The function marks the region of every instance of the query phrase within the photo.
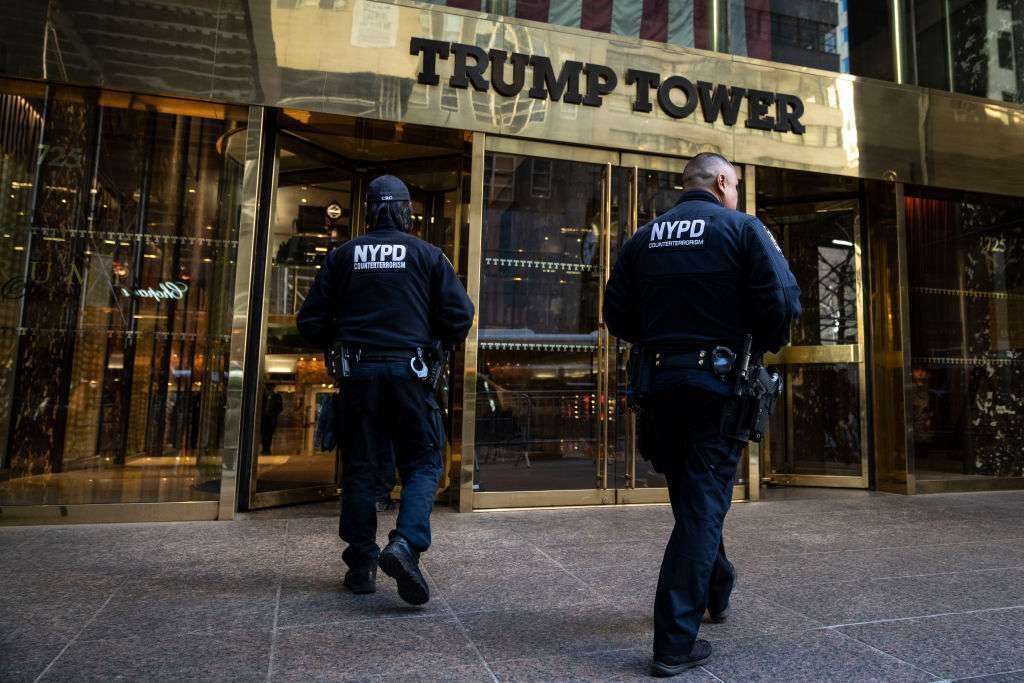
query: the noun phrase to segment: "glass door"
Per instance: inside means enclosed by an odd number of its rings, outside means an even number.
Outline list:
[[[860,199],[839,199],[813,202],[759,207],[758,215],[781,245],[802,290],[803,313],[792,329],[792,343],[777,355],[766,358],[766,363],[782,367],[786,393],[772,418],[768,436],[761,449],[767,476],[771,483],[868,488],[868,468],[865,365],[863,355],[863,317],[860,236]]]
[[[635,452],[635,420],[626,405],[626,362],[630,346],[610,336],[601,317],[604,285],[622,244],[643,224],[677,204],[685,159],[645,156],[488,137],[484,159],[473,507],[482,508],[572,504],[668,502],[665,479]],[[745,497],[745,472],[739,474],[736,495]]]
[[[623,193],[613,191],[613,184],[621,185],[625,175],[614,171],[617,154],[488,137],[484,168],[482,242],[475,439],[474,507],[616,502],[610,483],[618,459],[609,453],[619,447],[609,422],[618,412],[610,341],[601,321],[601,304],[611,256],[611,218],[619,213]]]
[[[324,450],[317,420],[337,389],[325,366],[322,351],[309,345],[298,333],[295,317],[325,257],[333,248],[366,231],[363,198],[365,185],[378,175],[395,174],[409,186],[412,208],[412,233],[442,248],[455,265],[460,263],[459,243],[465,212],[463,187],[467,172],[469,138],[461,131],[445,131],[287,109],[279,112],[276,184],[269,227],[262,362],[248,501],[249,509],[332,497],[338,494],[338,450]],[[450,395],[445,398],[446,431],[453,434]],[[381,485],[395,478],[382,470]],[[441,487],[448,485],[448,466]],[[446,466],[452,453],[446,452]]]

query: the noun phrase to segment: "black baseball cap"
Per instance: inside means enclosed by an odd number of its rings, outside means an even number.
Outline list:
[[[375,203],[387,201],[410,201],[410,195],[407,187],[402,180],[392,175],[384,175],[376,178],[370,182],[367,188],[366,199],[367,203]]]

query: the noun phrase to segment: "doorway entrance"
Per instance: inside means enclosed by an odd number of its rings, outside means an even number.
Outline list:
[[[315,424],[336,388],[324,365],[322,350],[309,346],[297,332],[295,316],[324,258],[335,247],[366,231],[363,199],[365,184],[382,173],[401,177],[411,191],[414,235],[441,247],[461,275],[465,270],[466,196],[471,138],[465,132],[285,109],[276,114],[276,159],[266,260],[256,423],[245,499],[249,509],[336,497],[338,474],[336,450],[324,450]],[[452,435],[452,403],[457,397],[448,396],[447,432]]]
[[[610,336],[601,319],[604,286],[621,245],[642,225],[673,206],[681,190],[681,173],[686,160],[519,141],[487,136],[483,161],[478,357],[476,381],[472,508],[548,505],[668,502],[666,483],[635,450],[635,423],[625,403],[627,346]],[[746,498],[746,459],[733,495]]]
[[[664,480],[635,451],[635,425],[625,405],[625,361],[629,350],[608,334],[601,319],[603,287],[621,245],[637,228],[675,205],[681,190],[682,159],[577,148],[487,136],[483,161],[478,357],[475,403],[474,459],[471,508],[668,501]],[[754,498],[764,476],[768,483],[868,488],[868,438],[861,260],[862,191],[858,180],[746,166],[741,168],[740,210],[759,215],[781,244],[803,291],[804,314],[793,330],[792,345],[766,360],[784,370],[787,390],[755,459],[742,458],[734,498]]]
[[[864,488],[869,487],[868,422],[867,416],[864,307],[862,285],[862,199],[859,180],[759,167],[757,178],[757,215],[777,239],[802,290],[802,315],[793,326],[791,345],[765,361],[782,368],[785,390],[760,451],[766,480],[772,484]]]

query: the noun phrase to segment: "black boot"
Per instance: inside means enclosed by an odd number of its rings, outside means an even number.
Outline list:
[[[342,584],[354,594],[370,594],[375,592],[376,567],[375,566],[365,570],[357,570],[349,569],[346,573]]]
[[[418,566],[418,555],[403,537],[396,535],[380,554],[379,565],[383,572],[396,580],[399,594],[402,599],[413,605],[422,605],[429,601],[429,587]]]
[[[726,607],[718,611],[712,611],[709,607],[703,623],[716,624],[725,623],[728,619],[730,612],[730,608]]]
[[[691,651],[688,655],[655,655],[651,665],[651,675],[658,677],[669,677],[678,675],[690,669],[699,665],[710,656],[712,649],[710,644],[705,640],[696,640]]]

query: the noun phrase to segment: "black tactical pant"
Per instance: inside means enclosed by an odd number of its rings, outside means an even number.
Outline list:
[[[655,624],[654,655],[687,655],[693,647],[706,607],[716,613],[726,609],[735,580],[735,570],[726,557],[722,536],[724,520],[731,503],[733,485],[742,444],[719,435],[717,428],[725,398],[696,388],[682,387],[659,392],[649,400],[640,423],[642,453],[666,476],[675,524],[663,558],[655,602]]]
[[[377,516],[375,503],[380,497],[382,461],[393,452],[402,486],[400,509],[395,529],[390,536],[401,535],[417,553],[425,551],[431,543],[429,518],[443,469],[442,449],[445,437],[439,406],[429,387],[413,375],[406,362],[362,362],[353,367],[351,376],[342,380],[339,422],[339,437],[342,453],[342,493],[339,533],[348,546],[342,556],[348,567],[361,571],[376,564],[380,549],[376,542]]]

